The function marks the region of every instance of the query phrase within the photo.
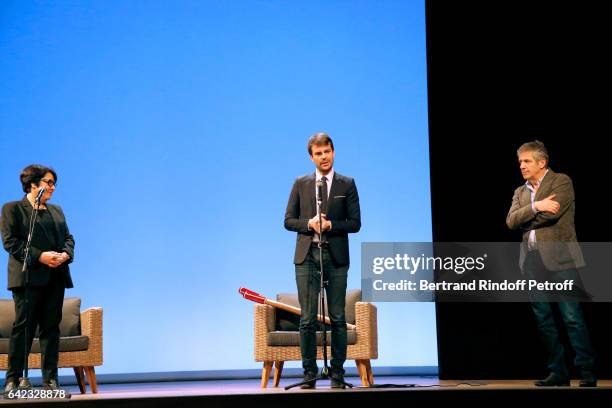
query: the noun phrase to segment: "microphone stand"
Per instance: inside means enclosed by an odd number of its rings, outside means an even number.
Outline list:
[[[330,375],[330,371],[328,366],[327,351],[327,327],[325,323],[326,318],[325,307],[325,283],[324,276],[323,253],[323,246],[327,243],[324,238],[324,234],[322,226],[322,195],[318,193],[317,202],[318,209],[319,239],[318,245],[319,255],[320,285],[319,302],[320,314],[322,317],[320,323],[322,327],[322,343],[323,367],[320,374],[311,379],[296,383],[285,387],[286,390],[306,384],[312,384],[319,380],[331,379],[340,383],[345,387],[353,388],[352,384],[346,382]]]

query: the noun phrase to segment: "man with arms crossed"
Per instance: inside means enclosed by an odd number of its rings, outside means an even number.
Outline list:
[[[543,143],[536,140],[521,145],[517,153],[521,172],[526,183],[515,190],[511,206],[506,221],[511,230],[520,229],[523,233],[520,256],[520,268],[528,278],[543,277],[553,280],[555,276],[577,276],[576,269],[584,266],[584,260],[578,243],[574,224],[575,200],[572,181],[567,175],[553,172],[548,166],[548,153]],[[559,328],[555,322],[552,309],[553,303],[532,298],[531,305],[535,315],[539,331],[545,345],[550,373],[547,378],[535,382],[535,386],[570,386],[569,373],[564,360],[564,349],[559,337]],[[595,387],[597,383],[593,370],[595,357],[579,302],[556,302],[575,354],[574,364],[581,369],[580,387]]]

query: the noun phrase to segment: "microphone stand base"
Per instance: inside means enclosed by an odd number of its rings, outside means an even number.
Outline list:
[[[353,388],[353,385],[349,383],[339,379],[329,374],[329,370],[325,367],[324,367],[319,375],[307,380],[287,386],[283,389],[288,390],[292,388],[304,385],[317,383],[315,381],[322,380],[331,380],[342,385],[342,388],[338,388],[336,389]]]

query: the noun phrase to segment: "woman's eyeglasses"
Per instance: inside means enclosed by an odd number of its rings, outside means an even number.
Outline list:
[[[41,179],[41,181],[46,183],[49,187],[53,187],[57,184],[56,183],[54,180],[50,179]]]

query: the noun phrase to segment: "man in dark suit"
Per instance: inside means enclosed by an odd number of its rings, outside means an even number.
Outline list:
[[[323,235],[323,261],[324,277],[327,282],[326,290],[328,310],[331,323],[331,387],[341,389],[344,373],[343,365],[346,359],[347,340],[345,310],[345,302],[349,256],[348,233],[359,232],[361,225],[361,219],[358,192],[353,179],[339,174],[333,170],[335,150],[331,139],[326,133],[317,133],[310,138],[307,145],[310,158],[316,166],[316,172],[296,179],[290,194],[286,211],[284,224],[286,229],[297,232],[297,240],[294,260],[299,301],[301,307],[300,330],[300,343],[304,373],[304,380],[312,380],[317,374],[318,370],[316,360],[316,337],[318,302],[320,287],[320,258],[318,245]],[[317,210],[317,184],[320,180],[322,184],[322,224],[320,228]],[[302,386],[302,388],[315,388],[314,381]]]
[[[23,375],[26,322],[28,325],[27,347],[29,351],[38,325],[41,350],[43,388],[53,390],[58,388],[57,370],[59,351],[60,326],[65,288],[73,287],[68,264],[72,262],[74,255],[74,240],[69,231],[62,209],[47,202],[55,190],[57,176],[54,170],[40,165],[29,165],[20,174],[23,191],[27,194],[22,200],[6,203],[2,209],[1,228],[3,245],[9,254],[8,265],[8,289],[12,291],[15,304],[16,317],[9,342],[9,357],[5,388],[6,393],[17,388],[19,379]],[[34,208],[38,205],[39,209],[38,219],[33,232],[29,257],[29,290],[25,291],[26,277],[22,271],[30,221]],[[40,204],[36,203],[36,198],[43,188]]]
[[[515,190],[511,206],[506,221],[510,229],[520,229],[523,233],[520,256],[520,266],[524,274],[531,279],[558,280],[568,278],[578,279],[577,269],[585,265],[582,253],[578,243],[574,223],[575,199],[572,181],[567,175],[555,172],[548,168],[548,153],[543,143],[534,141],[522,145],[518,151],[518,156],[521,172],[526,182]],[[531,305],[535,315],[540,333],[548,354],[548,366],[550,373],[547,378],[535,382],[535,386],[566,386],[570,384],[568,370],[565,363],[563,346],[559,336],[559,331],[553,315],[553,304],[542,299],[542,295],[537,295],[541,298],[532,299]],[[595,361],[594,353],[580,305],[574,301],[564,301],[557,304],[575,354],[575,365],[581,369],[580,387],[594,387],[597,383],[593,370]]]

